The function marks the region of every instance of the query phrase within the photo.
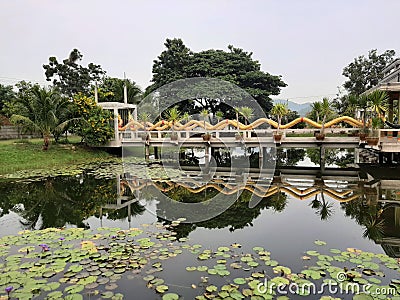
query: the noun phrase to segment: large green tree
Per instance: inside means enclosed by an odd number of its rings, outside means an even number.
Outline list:
[[[49,58],[49,64],[42,65],[45,70],[46,81],[52,81],[53,85],[59,88],[62,93],[70,97],[79,92],[86,94],[90,91],[91,85],[96,81],[100,81],[100,80],[106,72],[100,66],[90,62],[87,67],[83,66],[77,62],[81,60],[83,56],[78,49],[73,49],[68,58],[64,59],[62,63],[58,62],[57,58],[53,56]]]
[[[15,96],[15,94],[13,90],[13,86],[8,85],[4,85],[0,84],[0,115],[5,103],[9,102],[13,100]]]
[[[251,95],[266,112],[270,110],[272,106],[270,95],[278,95],[282,87],[286,86],[280,76],[275,76],[261,70],[260,63],[252,58],[252,53],[232,46],[228,46],[228,51],[218,50],[211,49],[199,52],[192,52],[189,48],[184,45],[181,39],[167,39],[165,44],[166,48],[154,62],[152,84],[146,90],[146,95],[154,91],[164,85],[177,80],[186,78],[201,77],[215,78],[230,82],[238,86]],[[229,108],[220,105],[220,95],[211,96],[202,94],[199,88],[198,96],[189,100],[192,102],[187,107],[183,106],[179,107],[186,111],[191,108],[197,107],[198,112],[203,109],[207,109],[211,112],[215,114],[218,110],[225,111]]]
[[[387,50],[379,55],[376,49],[371,49],[368,53],[367,57],[363,55],[359,56],[352,62],[343,69],[343,75],[349,79],[343,85],[349,94],[354,94],[359,95],[365,91],[375,86],[383,77],[383,69],[389,64],[393,61],[395,54],[395,50]]]
[[[94,99],[80,93],[74,96],[71,106],[70,115],[71,120],[77,120],[71,128],[74,133],[82,137],[82,142],[83,142],[90,146],[98,146],[107,143],[114,135],[114,130],[111,124],[113,120],[113,116],[111,112],[103,109],[95,103]]]
[[[153,84],[146,88],[146,95],[154,91],[160,87],[171,82],[188,77],[184,69],[190,64],[191,57],[193,54],[190,49],[186,47],[181,39],[166,39],[165,45],[166,49],[159,55],[157,59],[153,61],[153,65],[152,70],[153,76],[152,80]]]

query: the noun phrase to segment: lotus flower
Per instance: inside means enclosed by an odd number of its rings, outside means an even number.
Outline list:
[[[9,293],[13,290],[13,286],[9,286],[5,288],[5,290],[9,296]]]
[[[42,249],[42,252],[45,252],[50,250],[50,247],[46,244],[41,244],[39,245]]]

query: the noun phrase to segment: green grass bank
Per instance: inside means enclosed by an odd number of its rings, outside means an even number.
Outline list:
[[[98,149],[85,147],[80,145],[73,139],[67,144],[57,144],[52,142],[48,151],[42,151],[43,139],[31,139],[29,140],[0,140],[0,174],[7,174],[21,170],[27,170],[60,168],[76,164],[101,160],[113,157],[113,156],[105,151]]]

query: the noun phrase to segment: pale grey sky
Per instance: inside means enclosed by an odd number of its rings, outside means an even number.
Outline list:
[[[188,48],[197,51],[213,48],[226,50],[229,43],[253,53],[253,58],[259,60],[263,70],[281,76],[288,85],[277,98],[288,99],[298,102],[315,101],[324,96],[333,96],[345,79],[341,74],[343,68],[357,56],[376,48],[381,52],[387,49],[394,49],[400,55],[400,39],[396,37],[400,26],[397,21],[400,8],[400,0],[291,0],[261,1],[211,0],[193,1],[183,0],[161,1],[44,0],[2,0],[0,4],[0,84],[14,84],[18,78],[45,83],[42,65],[48,62],[49,55],[64,59],[73,48],[78,48],[84,55],[83,64],[93,62],[101,65],[110,76],[122,77],[124,72],[144,89],[150,83],[153,60],[163,51],[165,38],[181,37]]]

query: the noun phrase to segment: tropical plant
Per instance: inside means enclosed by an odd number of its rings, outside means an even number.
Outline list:
[[[80,93],[78,93],[73,99],[71,110],[72,114],[79,122],[74,122],[72,129],[76,134],[82,137],[82,142],[84,142],[88,145],[96,146],[104,144],[114,137],[114,129],[111,124],[114,118],[111,112],[103,109],[95,103],[94,99],[86,96]]]
[[[205,135],[208,136],[208,133],[206,123],[207,118],[208,120],[209,115],[209,111],[207,109],[203,109],[200,113],[200,114],[203,118],[203,122],[204,122],[203,124],[205,132],[206,132]]]
[[[187,124],[192,118],[192,116],[187,112],[185,112],[182,117],[182,118]]]
[[[58,90],[53,88],[49,89],[34,85],[30,91],[30,96],[18,98],[15,100],[21,105],[22,109],[19,114],[15,114],[11,116],[11,121],[13,124],[20,125],[39,133],[43,136],[43,150],[48,150],[50,136],[58,133],[63,130],[68,123],[68,121],[63,121],[63,118],[66,114],[69,102],[59,94]]]
[[[141,122],[144,128],[145,134],[143,137],[143,139],[147,139],[148,137],[147,129],[148,123],[151,117],[150,113],[142,112],[139,114],[139,119]]]
[[[98,91],[99,102],[122,102],[124,99],[124,90],[126,85],[127,97],[127,102],[132,104],[136,104],[140,102],[141,98],[142,91],[141,90],[134,81],[127,79],[122,79],[109,77],[105,77],[99,86]]]
[[[271,114],[276,116],[278,121],[278,125],[277,129],[279,133],[281,125],[282,119],[282,117],[288,114],[289,112],[288,106],[285,104],[281,103],[277,103],[272,107],[271,112]]]
[[[328,117],[332,115],[334,111],[333,111],[331,103],[328,98],[323,98],[322,102],[321,103],[321,111],[322,121],[321,125],[322,125],[320,134],[324,134],[325,127],[325,123]]]
[[[387,110],[387,102],[389,99],[388,95],[386,91],[376,90],[371,93],[368,96],[369,103],[368,104],[370,109],[375,117],[380,117],[384,116],[384,115]]]
[[[175,126],[176,122],[179,122],[182,118],[181,113],[178,108],[179,107],[175,106],[166,111],[165,117],[171,124],[171,132],[172,130],[171,137],[173,139],[175,139],[176,135],[175,131]]]
[[[239,113],[243,116],[245,120],[245,124],[247,125],[249,121],[254,115],[254,110],[251,108],[246,106],[239,108]]]
[[[320,123],[320,117],[322,114],[322,106],[321,102],[318,101],[311,104],[311,115],[315,115],[316,121],[318,123]]]
[[[382,119],[379,117],[373,117],[371,120],[371,127],[370,136],[378,137],[379,135],[379,133],[378,129],[383,128],[384,124]]]
[[[359,97],[357,95],[353,94],[350,94],[345,96],[346,108],[344,112],[346,116],[347,115],[355,117],[355,113],[357,108],[358,108],[359,103],[358,101]],[[336,106],[334,107],[337,109],[338,109]]]
[[[365,133],[366,127],[367,114],[368,106],[368,101],[369,103],[368,96],[364,94],[362,95],[357,97],[357,103],[358,101],[357,107],[362,110],[363,114],[362,113],[363,125],[363,130]]]
[[[217,122],[220,122],[224,117],[224,113],[221,111],[217,111],[215,114],[216,119],[217,117]]]

